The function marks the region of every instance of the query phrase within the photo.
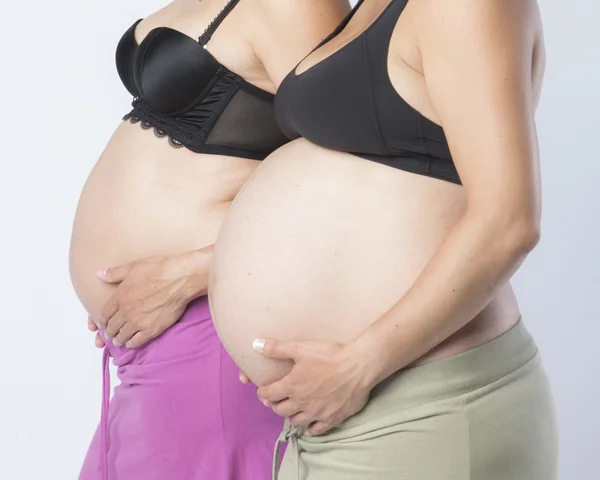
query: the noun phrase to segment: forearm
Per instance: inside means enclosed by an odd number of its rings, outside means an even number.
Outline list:
[[[415,361],[469,322],[488,304],[516,270],[537,241],[537,232],[529,223],[510,220],[486,219],[480,214],[467,213],[450,234],[408,292],[383,316],[374,323],[350,345],[351,352],[364,360],[366,381],[373,385]]]
[[[176,263],[176,268],[182,280],[183,284],[181,291],[188,303],[199,297],[207,294],[208,282],[210,263],[215,245],[210,245],[199,249],[186,252],[173,259]]]

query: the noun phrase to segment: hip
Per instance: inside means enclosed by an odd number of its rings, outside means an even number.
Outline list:
[[[105,338],[106,346],[117,369],[117,374],[123,386],[132,385],[137,386],[180,382],[187,383],[193,382],[202,384],[202,377],[218,375],[218,367],[221,362],[224,351],[215,330],[209,308],[207,297],[203,296],[190,303],[178,321],[161,335],[138,348],[132,349],[114,346],[111,341]]]
[[[100,425],[94,436],[83,465],[80,480],[119,479],[178,479],[183,480],[216,478],[223,479],[244,479],[267,478],[270,467],[270,453],[284,421],[258,400],[254,386],[240,383],[238,369],[222,347],[212,325],[206,297],[193,301],[180,320],[160,337],[138,349],[117,348],[108,343],[108,348],[114,357],[121,382],[110,401],[110,379],[108,369],[108,350],[104,355],[103,399]]]
[[[380,384],[372,393],[371,399],[363,410],[324,436],[306,437],[299,431],[290,431],[288,436],[294,445],[287,452],[280,480],[307,478],[313,480],[414,478],[433,479],[546,480],[556,479],[557,440],[554,404],[548,380],[537,347],[521,320],[506,333],[476,348],[444,360],[402,370]]]

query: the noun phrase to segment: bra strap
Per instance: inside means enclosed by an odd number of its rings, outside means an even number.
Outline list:
[[[315,51],[333,39],[342,32],[342,31],[348,24],[354,16],[359,8],[365,0],[358,0],[357,4],[351,9],[343,20],[339,23],[337,27],[305,56],[298,64],[302,63],[303,61]]]
[[[227,16],[239,2],[241,0],[229,0],[223,9],[207,27],[203,34],[199,38],[199,43],[202,45],[206,45],[210,40],[212,36],[217,29],[223,21]]]
[[[315,49],[315,50],[319,48],[328,42],[332,40],[343,31],[355,15],[360,7],[364,2],[364,0],[359,0],[356,4],[330,35],[327,36]]]

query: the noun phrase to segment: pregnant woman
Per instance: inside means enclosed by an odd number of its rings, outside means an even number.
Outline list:
[[[216,234],[239,188],[263,158],[288,141],[274,122],[273,93],[285,74],[341,21],[349,6],[345,1],[245,0],[178,0],[133,26],[123,36],[117,50],[117,68],[124,85],[134,97],[133,108],[115,132],[85,185],[75,218],[70,259],[73,284],[92,320],[99,325],[107,346],[104,357],[105,381],[101,424],[92,441],[80,475],[81,480],[259,480],[270,476],[272,448],[284,421],[257,400],[254,387],[239,384],[237,368],[221,346],[213,326],[206,298],[207,271]],[[121,382],[109,406],[108,354],[113,356]]]
[[[280,440],[291,439],[280,474],[280,479],[339,480],[366,479],[463,480],[548,480],[556,478],[556,442],[553,400],[537,348],[522,321],[509,279],[538,241],[541,210],[538,153],[534,117],[544,73],[544,48],[541,22],[536,0],[361,0],[351,15],[281,83],[275,106],[278,122],[289,137],[303,137],[284,146],[264,161],[236,198],[217,240],[210,290],[212,312],[221,338],[238,366],[259,385],[258,396],[288,421]]]

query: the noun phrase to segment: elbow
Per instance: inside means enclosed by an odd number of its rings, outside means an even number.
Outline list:
[[[504,224],[503,233],[500,237],[505,249],[517,259],[519,259],[529,254],[539,243],[541,236],[540,222],[529,219],[515,218],[503,224]]]
[[[516,235],[515,246],[517,250],[523,254],[528,254],[537,246],[541,238],[541,231],[539,223],[535,224],[533,222],[520,227],[518,232]]]
[[[510,263],[521,261],[526,256],[538,245],[541,237],[540,221],[533,215],[528,215],[521,211],[505,211],[483,212],[479,210],[476,215],[480,233],[487,243],[490,253],[497,252],[493,255],[498,255]]]

